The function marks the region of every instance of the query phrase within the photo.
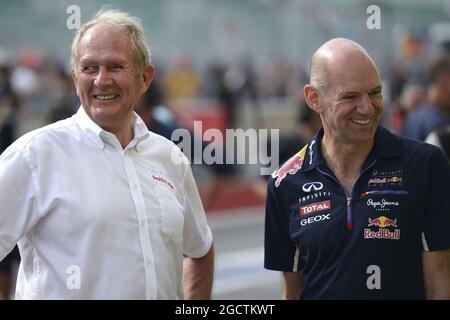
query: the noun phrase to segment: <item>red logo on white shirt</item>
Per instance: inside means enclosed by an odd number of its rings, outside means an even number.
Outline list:
[[[299,214],[302,216],[316,212],[331,209],[331,201],[329,200],[324,200],[326,201],[317,202],[306,205],[299,208]]]
[[[173,184],[165,179],[159,176],[152,175],[152,178],[155,180],[165,184],[171,188],[173,191],[174,187]]]

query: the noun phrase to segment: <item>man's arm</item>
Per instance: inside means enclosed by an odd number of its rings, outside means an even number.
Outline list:
[[[283,298],[283,299],[288,300],[298,300],[304,288],[304,282],[299,272],[283,272],[284,287]]]
[[[424,252],[422,255],[423,270],[426,294],[426,299],[450,299],[450,250]]]
[[[211,299],[211,295],[214,271],[214,249],[212,244],[211,248],[205,256],[198,258],[185,257],[183,264],[183,277],[182,281],[185,299],[194,300],[202,300]]]

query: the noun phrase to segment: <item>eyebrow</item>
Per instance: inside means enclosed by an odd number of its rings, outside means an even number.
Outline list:
[[[369,90],[369,92],[378,91],[378,90],[382,90],[382,85],[379,85]]]

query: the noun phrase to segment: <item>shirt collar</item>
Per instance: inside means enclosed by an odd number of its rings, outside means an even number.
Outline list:
[[[379,126],[375,135],[375,139],[374,146],[371,152],[377,158],[384,158],[399,157],[401,154],[401,138],[393,134],[388,130],[383,127]]]
[[[400,147],[401,139],[383,127],[379,126],[375,134],[374,145],[369,155],[367,160],[373,161],[382,158],[399,157],[401,152]],[[307,146],[307,150],[301,171],[307,172],[313,169],[321,162],[325,162],[321,153],[320,147],[324,132],[322,127],[313,137],[309,142]]]
[[[101,148],[103,148],[105,144],[112,144],[113,134],[103,129],[88,116],[83,106],[80,106],[75,116],[75,120],[81,129],[91,141]],[[147,128],[145,124],[141,118],[133,111],[133,127],[134,137],[127,147],[130,148],[136,146],[144,140],[149,137],[149,133]]]

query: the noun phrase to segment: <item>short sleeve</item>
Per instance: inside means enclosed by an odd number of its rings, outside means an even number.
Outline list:
[[[296,251],[297,247],[295,243],[289,236],[289,214],[284,203],[283,199],[279,199],[280,197],[281,191],[275,188],[274,179],[270,177],[268,184],[265,213],[265,229],[264,248],[265,252],[264,259],[264,267],[268,269],[288,272],[297,271],[295,268]]]
[[[424,247],[428,251],[442,250],[450,248],[450,166],[448,161],[440,149],[435,149],[430,156],[430,168],[431,174],[428,185],[427,204],[423,224]]]
[[[190,257],[197,258],[204,256],[210,249],[213,240],[211,230],[207,223],[206,217],[198,190],[189,162],[188,162],[186,158],[183,164],[185,167],[185,173],[183,186],[184,204],[184,217],[183,240],[183,253]]]

